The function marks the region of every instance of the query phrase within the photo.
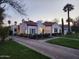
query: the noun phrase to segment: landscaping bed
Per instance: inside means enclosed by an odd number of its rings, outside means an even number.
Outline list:
[[[17,35],[21,37],[26,37],[32,39],[43,39],[50,38],[54,36],[57,36],[55,37],[60,36],[61,36],[61,33],[55,33],[50,35],[50,33],[46,34],[33,34],[35,35],[29,34],[23,34]]]

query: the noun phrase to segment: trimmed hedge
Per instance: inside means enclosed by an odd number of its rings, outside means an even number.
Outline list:
[[[63,34],[61,33],[53,33],[52,36],[61,36]]]
[[[52,36],[60,36],[62,34],[60,33],[55,33],[51,35],[49,34],[34,34],[36,35],[28,34],[21,34],[18,36],[23,37],[27,37],[31,39],[39,39],[50,38]]]
[[[50,36],[50,34],[37,34],[33,35],[30,35],[29,38],[34,39],[46,38],[49,38]]]
[[[25,34],[20,34],[16,36],[24,37],[27,37],[27,35]]]

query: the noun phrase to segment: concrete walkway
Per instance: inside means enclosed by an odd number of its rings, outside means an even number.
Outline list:
[[[49,38],[42,40],[38,40],[41,42],[46,42],[46,41],[58,38],[61,38],[59,37],[51,37],[53,38]]]
[[[15,39],[13,40],[23,45],[25,45],[25,46],[30,48],[36,51],[49,57],[52,59],[79,59],[79,50],[74,49],[70,48],[68,48],[56,45],[52,44],[54,45],[50,44],[46,43],[47,42],[42,42],[39,40],[33,40],[20,37],[12,37]]]

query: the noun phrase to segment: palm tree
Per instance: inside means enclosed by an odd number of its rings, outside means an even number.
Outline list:
[[[3,23],[4,16],[3,13],[5,10],[4,9],[0,7],[0,27]]]
[[[9,28],[10,26],[11,22],[12,21],[8,20]]]
[[[74,9],[74,6],[72,4],[69,4],[65,5],[63,9],[65,13],[66,11],[68,14],[68,33],[72,32],[71,31],[70,28],[70,19],[69,12]]]
[[[16,24],[14,25],[17,25],[17,21],[13,22]]]

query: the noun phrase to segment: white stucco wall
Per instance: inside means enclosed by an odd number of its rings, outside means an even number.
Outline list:
[[[38,34],[41,34],[43,29],[43,25],[38,25]]]
[[[38,27],[36,26],[27,26],[27,24],[26,23],[22,23],[21,25],[20,23],[20,35],[22,32],[22,34],[26,33],[24,34],[30,34],[30,29],[35,29],[37,31],[34,33],[38,33]]]
[[[44,33],[48,34],[46,33],[52,33],[52,32],[51,28],[52,30],[51,26],[44,26]]]
[[[57,24],[53,24],[52,26],[44,26],[44,24],[42,28],[44,29],[44,33],[51,33],[49,34],[54,33],[55,33],[54,30],[54,28],[57,28],[58,29],[57,33],[60,33],[60,29],[62,32],[62,28]]]
[[[41,34],[42,33],[43,25],[42,21],[40,20],[37,21],[38,29],[38,34]]]
[[[36,26],[28,26],[28,29],[26,30],[28,33],[29,35],[30,33],[30,29],[35,29],[35,32],[37,35],[38,31],[38,27]],[[29,31],[27,31],[27,30],[28,30]]]
[[[12,24],[11,29],[14,35],[15,34],[17,33],[17,31],[15,33],[15,28],[17,30],[18,26],[17,25],[13,25]]]
[[[66,35],[68,31],[68,28],[64,28],[64,35]]]
[[[28,24],[23,23],[21,24],[20,25],[20,33],[26,33],[27,25]]]
[[[57,34],[58,33],[60,33],[61,27],[57,24],[53,24],[51,29],[51,26],[44,26],[41,22],[40,26],[38,23],[38,26],[27,26],[27,24],[23,23],[21,24],[20,25],[20,33],[30,34],[30,29],[35,29],[36,30],[35,33],[38,34],[42,33],[42,29],[44,29],[44,33],[51,33],[49,34],[54,33],[54,28],[57,28],[58,30]]]
[[[53,26],[52,24],[52,33],[56,33],[54,32],[54,28],[57,28],[58,29],[57,33],[60,33],[60,29],[61,31],[62,29],[58,24],[54,24]]]

